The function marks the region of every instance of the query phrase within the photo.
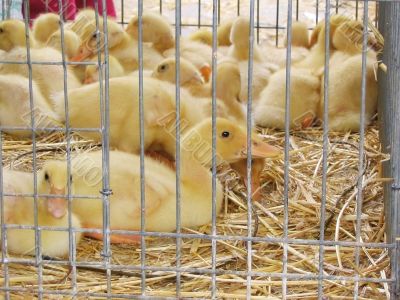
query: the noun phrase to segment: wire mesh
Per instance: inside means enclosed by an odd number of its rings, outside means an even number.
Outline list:
[[[304,296],[325,299],[332,296],[366,299],[370,297],[388,297],[389,284],[393,300],[398,296],[398,260],[397,223],[398,173],[388,173],[394,180],[393,190],[386,200],[386,243],[380,230],[365,242],[364,207],[370,196],[365,194],[367,182],[365,170],[370,163],[364,159],[370,147],[366,141],[369,129],[362,127],[356,137],[358,172],[351,199],[355,199],[354,211],[349,217],[354,224],[353,233],[342,229],[344,239],[327,240],[326,229],[327,213],[335,214],[342,211],[333,206],[329,197],[331,161],[334,140],[329,131],[330,51],[324,52],[323,91],[323,125],[320,131],[322,152],[315,165],[315,172],[321,169],[321,188],[315,215],[319,218],[316,226],[299,233],[292,233],[296,225],[291,219],[292,210],[296,205],[291,189],[293,184],[304,187],[294,175],[296,163],[293,159],[297,147],[291,127],[292,91],[292,28],[294,20],[307,19],[310,31],[321,19],[320,13],[324,15],[324,48],[330,50],[330,18],[335,14],[351,15],[363,23],[360,125],[364,124],[366,116],[368,26],[369,18],[380,18],[384,21],[389,7],[394,11],[400,11],[398,3],[387,1],[312,1],[312,6],[297,0],[251,1],[192,0],[117,2],[117,21],[122,26],[127,25],[133,15],[138,15],[138,72],[136,80],[138,85],[139,113],[140,167],[140,226],[136,231],[110,227],[110,205],[113,189],[110,179],[110,124],[110,69],[107,16],[107,0],[101,0],[102,12],[98,9],[100,1],[94,0],[96,41],[97,49],[104,49],[104,55],[97,51],[97,62],[71,62],[66,56],[63,13],[67,2],[57,0],[60,19],[61,46],[61,61],[35,61],[31,56],[29,6],[29,0],[23,3],[25,13],[26,61],[13,61],[0,59],[0,75],[2,65],[27,65],[29,85],[29,126],[13,126],[0,124],[0,160],[6,161],[5,141],[9,140],[8,132],[31,130],[29,143],[33,176],[33,193],[13,193],[5,191],[3,168],[0,172],[2,292],[6,300],[32,295],[40,299],[61,296],[110,299],[140,297],[203,298],[263,298],[267,296],[294,299]],[[252,88],[247,89],[246,118],[247,147],[245,196],[239,206],[245,211],[243,221],[234,225],[242,231],[224,230],[225,223],[218,218],[217,197],[218,168],[217,163],[217,69],[220,58],[217,35],[218,25],[226,19],[241,15],[249,16],[249,48],[246,69],[248,87],[253,87],[256,74],[255,47],[266,41],[281,47],[285,36],[287,40],[285,82],[285,130],[279,133],[267,131],[266,136],[279,135],[283,137],[282,181],[283,189],[279,195],[282,214],[278,218],[268,209],[269,200],[262,203],[263,209],[254,201],[251,181],[253,172],[252,148],[254,97]],[[175,156],[176,232],[158,232],[146,230],[147,196],[146,190],[145,107],[144,88],[146,84],[143,35],[143,14],[147,11],[157,12],[168,17],[174,26],[175,40]],[[181,48],[187,34],[199,28],[210,28],[212,34],[211,55],[212,183],[212,215],[209,230],[189,230],[182,225],[182,168],[187,168],[181,154],[181,138],[183,125],[181,106],[185,94],[181,91]],[[38,189],[38,170],[43,161],[37,144],[43,142],[37,132],[62,135],[64,151],[67,163],[67,187],[65,194],[57,197],[66,198],[68,205],[68,221],[66,226],[48,226],[39,224],[39,201],[57,196],[52,194],[42,194]],[[71,67],[94,65],[99,69],[98,75],[100,128],[77,128],[70,126],[68,73]],[[33,67],[43,65],[62,67],[65,127],[50,126],[42,127],[35,114]],[[101,134],[101,189],[94,195],[75,195],[71,176],[75,133],[90,132]],[[75,227],[72,217],[73,203],[81,198],[102,202],[102,228]],[[34,200],[34,224],[11,224],[5,216],[6,200],[11,197],[28,197]],[[42,236],[45,231],[68,232],[68,258],[55,258],[42,255]],[[30,230],[35,232],[34,256],[16,256],[8,251],[9,230]],[[92,252],[82,259],[76,237],[82,233],[99,234],[102,238],[98,257]],[[118,248],[111,245],[111,235],[140,236],[140,246]],[[354,259],[345,262],[346,268],[335,267],[327,251],[354,251]],[[102,273],[99,287],[83,288],[84,272]],[[140,258],[134,263],[132,259],[120,262],[113,252],[132,250]],[[279,264],[267,257],[262,259],[258,253],[261,244],[264,248],[273,247],[266,253],[279,252]],[[173,258],[163,258],[162,251],[155,264],[152,260],[152,249],[173,249]],[[257,209],[276,221],[282,234],[272,234],[275,229],[257,215]],[[13,2],[2,0],[2,19],[8,19]],[[31,280],[19,277],[18,268],[34,268]],[[382,109],[387,115],[397,104],[381,100]],[[48,274],[59,272],[62,268],[66,283],[52,279]],[[398,135],[398,130],[385,132],[391,124],[384,121],[383,137]],[[211,252],[209,259],[203,258],[201,250],[192,250],[200,244]],[[396,145],[391,151],[392,158],[398,156],[397,141],[391,140],[382,145]],[[226,262],[220,252],[229,246],[233,253]],[[262,225],[272,233],[259,236],[256,227]],[[373,266],[362,273],[363,260],[368,260]],[[188,261],[187,246],[191,242],[189,257],[199,261],[191,265]],[[329,291],[334,286],[342,287],[341,294]],[[392,272],[384,260],[389,252]],[[399,119],[392,115],[389,119],[398,127]],[[377,12],[377,4],[385,7],[385,13]],[[385,52],[385,59],[395,63],[395,59]],[[300,285],[311,286],[309,290],[299,291]],[[385,31],[390,24],[385,24],[380,29],[386,38]],[[318,233],[318,238],[307,233],[312,230]],[[315,257],[311,262],[308,255],[311,250]],[[399,66],[392,76],[399,76]],[[343,137],[344,143],[348,142],[349,135]],[[310,210],[302,202],[301,209]],[[226,219],[236,217],[225,213]],[[238,259],[246,262],[239,267]],[[120,290],[119,281],[126,283]],[[24,286],[24,280],[33,286]],[[80,243],[90,243],[87,238]],[[397,39],[392,34],[389,39]]]

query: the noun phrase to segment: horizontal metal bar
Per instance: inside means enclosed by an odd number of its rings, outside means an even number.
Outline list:
[[[283,278],[290,280],[317,280],[320,278],[323,280],[339,281],[343,281],[343,280],[352,282],[389,283],[395,280],[388,278],[383,279],[368,277],[360,277],[356,278],[351,276],[321,275],[317,274],[303,274],[289,273],[285,274],[276,272],[261,272],[251,271],[251,272],[236,270],[224,270],[220,269],[214,270],[206,268],[180,267],[181,268],[173,267],[149,266],[140,267],[142,266],[108,264],[107,268],[113,271],[142,271],[157,272],[188,273],[204,275],[210,275],[215,272],[218,275],[228,275],[245,276],[260,277]],[[98,262],[76,262],[72,265],[76,267],[87,268],[94,268],[102,270],[103,264]],[[40,265],[70,265],[70,261],[48,260],[42,259]],[[9,263],[18,264],[17,260],[10,260]],[[28,264],[36,266],[33,260]]]
[[[69,199],[67,198],[86,199],[102,199],[102,197],[101,195],[97,196],[87,195],[62,195],[41,194],[37,194],[27,193],[26,194],[22,193],[4,193],[1,195],[11,197],[36,197],[34,196],[45,198],[62,198]],[[100,190],[99,193],[100,195]]]
[[[27,130],[40,131],[54,131],[65,132],[66,128],[64,127],[38,127],[32,128],[34,127],[14,126],[0,126],[0,132],[3,131],[23,131]],[[79,132],[101,132],[101,128],[79,128],[71,127],[67,129],[70,131]]]
[[[66,62],[60,61],[61,62],[55,61],[57,62],[41,61],[30,61],[29,63],[33,65],[58,65],[63,66],[64,64],[67,65],[71,65],[75,66],[80,65],[86,65],[84,66],[91,65],[100,65],[96,62],[86,61],[78,62],[64,61]],[[0,64],[21,64],[25,65],[28,64],[28,61],[24,60],[25,61],[4,61],[0,60]]]
[[[318,245],[331,246],[354,247],[356,246],[368,248],[387,249],[395,248],[395,243],[391,244],[379,243],[369,243],[359,242],[361,243],[346,241],[332,241],[326,240],[321,242],[318,240],[294,239],[290,238],[258,237],[237,236],[225,235],[218,235],[198,234],[186,233],[156,232],[148,231],[142,232],[138,230],[115,230],[111,229],[108,231],[112,234],[133,235],[142,235],[147,237],[162,238],[174,238],[197,239],[211,240],[214,239],[220,241],[241,241],[264,242],[272,244],[280,244],[285,243],[295,245],[301,245],[320,246]],[[102,229],[88,228],[78,228],[72,227],[74,232],[103,233]],[[5,228],[22,229],[35,229],[36,227],[32,225],[5,224]],[[46,230],[63,231],[61,227],[38,226],[38,230]]]

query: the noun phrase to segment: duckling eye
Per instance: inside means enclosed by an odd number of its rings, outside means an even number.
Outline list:
[[[92,34],[92,39],[96,39],[97,37],[97,33],[96,32]]]
[[[48,181],[49,181],[49,176],[47,172],[45,172],[44,177],[45,180]]]
[[[230,136],[230,132],[228,131],[224,131],[221,133],[221,137],[224,138],[228,138]]]
[[[1,27],[0,29],[0,33],[3,33],[3,29]]]
[[[70,176],[69,179],[70,177],[70,182],[72,182],[73,181],[72,176],[71,174]]]
[[[164,65],[159,66],[158,70],[159,72],[163,72],[167,70],[168,69],[168,65],[166,64],[162,64]]]

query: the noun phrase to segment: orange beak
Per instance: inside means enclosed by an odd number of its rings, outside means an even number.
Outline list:
[[[281,151],[277,148],[266,143],[257,138],[253,138],[252,140],[251,155],[252,158],[274,158],[280,155]],[[241,152],[241,157],[243,158],[247,158],[248,153],[247,148],[248,147],[244,147],[244,148]]]
[[[210,66],[207,64],[206,64],[200,68],[200,72],[202,75],[206,83],[207,82],[209,81],[212,70]]]
[[[83,61],[87,58],[93,55],[93,51],[88,48],[87,47],[82,45],[79,49],[79,53],[75,56],[70,59],[71,62],[79,62]]]
[[[47,201],[47,209],[50,214],[54,217],[57,218],[61,218],[66,214],[67,206],[67,201],[65,198],[61,197],[57,197],[53,196],[54,197],[49,197]],[[50,194],[53,195],[65,195],[65,188],[61,189],[57,189],[52,186],[50,189]]]
[[[84,84],[90,84],[95,82],[93,78],[91,77],[86,77],[84,81]]]

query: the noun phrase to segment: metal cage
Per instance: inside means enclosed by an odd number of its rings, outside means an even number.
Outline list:
[[[128,1],[123,0],[116,4],[118,12],[117,22],[125,26],[133,14],[139,15],[139,71],[138,75],[140,104],[138,120],[140,124],[141,218],[141,230],[135,231],[110,229],[110,198],[113,188],[110,184],[109,163],[110,158],[109,131],[110,124],[108,40],[104,35],[104,59],[99,54],[97,62],[69,62],[63,45],[61,62],[37,62],[31,60],[29,41],[26,46],[27,62],[0,61],[0,66],[6,64],[26,64],[28,69],[30,113],[29,117],[30,127],[1,126],[0,155],[4,165],[12,160],[15,165],[21,157],[30,157],[29,169],[39,170],[40,153],[51,147],[62,147],[71,172],[71,157],[75,143],[71,134],[80,130],[99,132],[102,137],[102,190],[89,198],[103,200],[103,229],[74,228],[70,217],[67,228],[38,226],[38,199],[42,196],[38,192],[36,171],[34,177],[34,225],[9,224],[4,217],[4,199],[14,195],[3,191],[3,171],[0,171],[1,227],[1,295],[6,299],[31,298],[50,299],[59,297],[108,299],[129,298],[296,299],[331,299],[396,299],[400,297],[399,271],[400,257],[398,237],[399,233],[400,149],[400,94],[400,2],[387,0],[374,1],[306,0],[242,1],[209,0],[187,1],[134,1],[134,5]],[[313,163],[321,179],[320,202],[315,204],[316,226],[294,235],[290,209],[297,204],[291,200],[289,185],[294,171],[291,159],[292,138],[297,136],[290,129],[291,94],[290,90],[291,68],[286,68],[286,90],[284,144],[282,167],[283,188],[280,192],[282,218],[276,217],[272,211],[253,202],[251,187],[252,159],[247,157],[247,188],[241,208],[245,210],[241,233],[223,234],[218,230],[215,199],[217,174],[216,155],[216,108],[217,32],[218,24],[228,16],[249,15],[251,25],[248,70],[248,87],[253,85],[253,44],[268,39],[277,46],[281,45],[287,28],[287,46],[286,64],[291,65],[292,21],[307,18],[315,24],[325,19],[325,33],[329,36],[330,16],[342,13],[363,21],[365,37],[370,19],[374,19],[385,40],[385,46],[380,58],[388,70],[378,70],[379,87],[378,127],[382,151],[391,157],[383,162],[382,176],[391,180],[381,180],[379,189],[385,191],[373,200],[384,204],[383,221],[376,220],[378,229],[385,227],[385,239],[382,232],[366,241],[363,237],[363,204],[368,195],[363,194],[366,186],[365,173],[367,167],[365,139],[369,129],[362,128],[353,140],[357,147],[358,172],[355,182],[343,195],[352,194],[354,232],[345,232],[347,238],[334,240],[326,239],[326,222],[330,214],[338,213],[339,209],[328,203],[330,152],[336,140],[329,133],[328,111],[329,51],[325,53],[324,88],[324,125],[316,136],[303,137],[322,146],[321,156]],[[181,226],[181,156],[178,150],[176,154],[176,232],[146,232],[145,208],[146,204],[145,183],[144,113],[143,90],[145,79],[143,71],[142,15],[145,10],[156,11],[169,17],[175,28],[176,37],[204,26],[212,31],[212,101],[213,133],[212,154],[213,200],[212,222],[207,233],[185,230]],[[101,110],[101,128],[73,128],[69,127],[67,74],[70,65],[92,65],[104,68],[105,73],[99,72],[99,82]],[[65,128],[55,126],[40,128],[36,119],[32,87],[32,67],[36,64],[60,65],[64,71]],[[42,256],[41,235],[44,230],[68,231],[69,255],[65,260]],[[16,256],[6,250],[9,229],[35,230],[35,256]],[[112,253],[120,251],[110,244],[111,233],[140,235],[141,244],[130,249],[140,263],[119,262]],[[101,253],[95,252],[79,258],[75,236],[83,232],[102,233]],[[22,156],[8,152],[4,131],[31,130],[31,140]],[[152,245],[148,238],[165,241],[164,247],[173,248],[176,255],[164,264],[149,264],[147,254]],[[188,244],[201,243],[211,251],[210,261],[191,266],[181,253],[188,250]],[[263,224],[258,214],[264,214],[263,218],[272,218],[282,230],[282,235],[267,234],[259,236],[254,228]],[[38,145],[37,129],[63,135],[64,143],[51,146]],[[333,266],[326,253],[341,250],[354,253],[354,259],[346,262],[346,267]],[[254,246],[272,247],[269,251],[279,253],[281,264],[276,268],[271,267],[271,260],[258,254]],[[176,84],[176,148],[180,150],[181,130],[180,116],[181,90]],[[249,88],[247,107],[247,146],[251,154],[252,116],[252,92]],[[364,53],[361,107],[361,124],[365,118],[366,70],[366,55]],[[2,19],[12,18],[16,0],[2,0]],[[180,82],[180,40],[176,39],[176,82]],[[85,289],[81,284],[90,278],[91,274],[102,274],[101,282],[91,282],[91,288]],[[233,255],[226,259],[218,255],[219,248],[229,244]],[[69,179],[66,199],[70,212],[74,198]],[[100,16],[107,20],[107,12],[96,12],[98,30]],[[30,20],[25,16],[26,35],[30,35],[29,28]],[[366,261],[373,266],[361,272],[361,267]],[[63,0],[57,0],[60,16],[62,12]],[[124,293],[119,288],[119,280],[126,283]],[[334,286],[341,286],[339,295],[331,291]],[[29,12],[29,0],[20,3]],[[311,286],[307,292],[300,292],[300,286]],[[348,136],[343,135],[338,143],[346,143]],[[314,260],[309,261],[307,251],[314,253]],[[310,238],[309,231],[316,233],[320,238]],[[330,40],[325,38],[325,49],[329,48]],[[367,41],[364,37],[363,50],[367,50]],[[64,31],[61,26],[61,38],[64,43]],[[196,252],[196,258],[203,262],[201,255]],[[204,280],[201,285],[195,286],[199,279]],[[95,0],[93,5],[97,8],[100,1]],[[164,259],[160,249],[158,260]],[[106,0],[101,0],[102,6],[106,7]],[[107,33],[106,20],[103,29]],[[36,277],[28,278],[32,272]],[[237,263],[240,259],[245,265]]]

